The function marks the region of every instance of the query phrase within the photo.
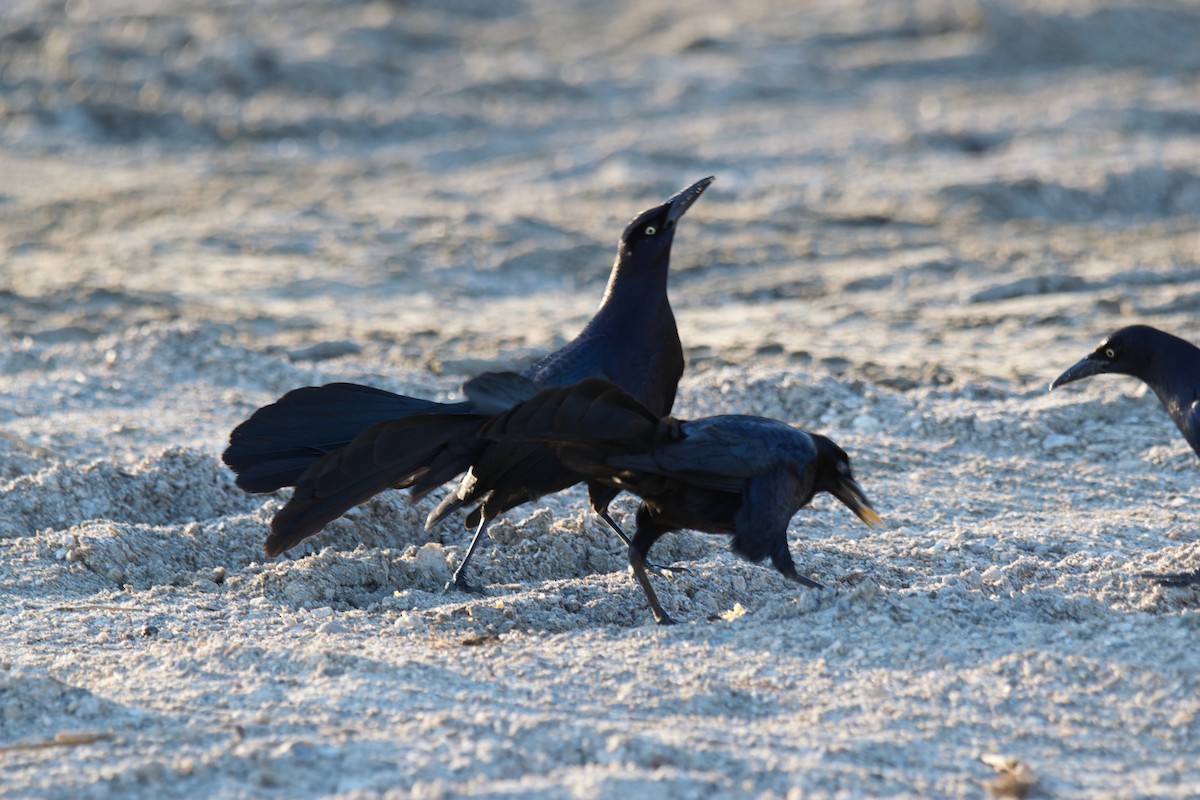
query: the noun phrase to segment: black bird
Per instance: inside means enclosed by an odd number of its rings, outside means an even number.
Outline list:
[[[1069,368],[1050,385],[1051,389],[1098,374],[1108,373],[1132,376],[1141,380],[1152,389],[1193,450],[1200,456],[1200,349],[1182,339],[1149,326],[1137,325],[1122,328],[1108,337],[1090,354]],[[1167,585],[1200,584],[1200,569],[1190,573],[1143,574]]]
[[[646,559],[653,544],[667,532],[684,529],[732,535],[732,552],[756,564],[768,556],[777,570],[790,580],[819,589],[821,584],[797,572],[786,538],[790,518],[820,491],[830,492],[869,526],[883,523],[853,477],[848,455],[832,441],[774,420],[755,416],[727,415],[682,421],[656,413],[610,382],[592,378],[571,386],[541,389],[534,397],[487,422],[479,435],[501,443],[534,440],[552,445],[564,467],[595,482],[631,492],[643,498],[636,515],[637,528],[628,551],[630,565],[658,624],[671,624],[645,574]]]
[[[427,528],[464,504],[481,503],[466,521],[476,531],[451,585],[470,590],[463,573],[491,520],[516,505],[568,487],[582,480],[558,465],[551,449],[532,443],[497,445],[473,437],[480,424],[505,407],[492,395],[496,382],[461,403],[442,404],[346,383],[300,389],[263,408],[232,432],[224,460],[238,475],[238,485],[249,491],[264,492],[295,484],[294,496],[275,518],[264,549],[270,556],[283,552],[356,505],[387,488],[412,487],[415,499],[469,469],[458,488],[428,517]],[[709,176],[676,194],[661,205],[640,213],[625,229],[600,308],[581,333],[570,343],[524,370],[523,376],[538,385],[568,384],[589,376],[606,376],[661,413],[669,413],[684,366],[682,349],[667,292],[669,258],[677,222],[714,179]],[[620,489],[589,482],[590,504],[627,544],[629,540],[606,510]],[[477,492],[474,464],[489,474],[489,492]],[[438,425],[405,422],[415,415],[437,415]],[[500,395],[515,388],[506,384]]]

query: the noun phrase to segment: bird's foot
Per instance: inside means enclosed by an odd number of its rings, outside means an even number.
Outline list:
[[[485,591],[480,587],[468,582],[462,574],[456,572],[451,581],[446,583],[444,589],[447,591],[459,591],[471,594],[484,595]]]
[[[657,625],[664,626],[675,625],[676,621],[668,614],[664,612],[657,614],[655,616]]]
[[[660,577],[667,578],[673,577],[677,574],[687,573],[687,569],[677,566],[664,566],[651,562],[647,561],[644,565],[647,570]]]
[[[1161,585],[1171,587],[1180,587],[1196,585],[1200,585],[1200,568],[1194,571],[1185,573],[1154,573],[1146,572],[1140,573],[1140,577],[1151,579]]]
[[[804,575],[798,574],[785,574],[785,576],[797,583],[808,588],[820,590],[828,589],[828,587]]]

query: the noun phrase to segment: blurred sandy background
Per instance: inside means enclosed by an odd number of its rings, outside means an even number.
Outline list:
[[[1101,378],[1049,395],[1046,383],[1118,326],[1142,321],[1200,341],[1200,5],[1188,2],[540,2],[189,2],[185,0],[6,0],[0,21],[0,794],[45,797],[980,797],[992,790],[1046,797],[1193,797],[1200,794],[1200,592],[1151,586],[1137,572],[1200,567],[1196,460],[1152,396],[1131,379]],[[792,521],[797,566],[835,589],[812,593],[728,554],[724,537],[676,533],[654,551],[689,571],[654,582],[668,611],[689,624],[657,629],[611,535],[575,490],[510,512],[474,561],[486,598],[441,591],[468,538],[455,523],[423,531],[428,506],[392,493],[374,499],[281,560],[261,556],[265,525],[286,496],[245,496],[218,460],[229,430],[257,407],[298,386],[346,379],[413,394],[451,398],[469,374],[521,365],[570,339],[596,308],[623,224],[708,173],[718,180],[680,223],[670,288],[689,362],[676,414],[764,413],[835,437],[890,526],[872,533],[826,496]],[[1015,758],[1033,775],[1007,779],[981,758]]]

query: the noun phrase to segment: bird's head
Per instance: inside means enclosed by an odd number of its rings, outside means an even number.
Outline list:
[[[670,198],[663,204],[644,211],[632,220],[623,233],[620,241],[619,260],[635,260],[655,263],[669,255],[677,222],[712,182],[714,178],[709,176],[682,190]]]
[[[830,493],[844,504],[861,520],[870,527],[883,526],[883,521],[853,477],[849,456],[835,443],[826,437],[815,434],[810,434],[816,449],[816,474],[815,491],[824,491]]]
[[[1168,336],[1150,326],[1136,325],[1119,329],[1104,340],[1094,351],[1062,373],[1051,385],[1051,389],[1095,375],[1107,373],[1144,377],[1154,354],[1156,341]]]

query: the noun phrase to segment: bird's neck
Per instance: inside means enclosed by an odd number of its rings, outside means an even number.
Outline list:
[[[613,365],[609,376],[641,401],[656,414],[665,415],[672,409],[678,382],[684,370],[684,359],[675,319],[667,295],[667,264],[665,259],[658,265],[639,265],[638,269],[622,269],[620,262],[615,266],[600,307],[586,329],[585,334],[599,334],[607,339],[617,359],[627,366]]]
[[[1196,385],[1200,378],[1200,350],[1186,341],[1163,333],[1163,338],[1157,347],[1150,349],[1143,361],[1138,377],[1151,387],[1172,417],[1178,422],[1179,415],[1187,412],[1196,397]]]
[[[618,324],[625,324],[640,318],[651,317],[662,313],[663,308],[670,314],[670,308],[667,293],[667,277],[668,271],[666,263],[633,269],[618,261],[614,266],[595,318]]]

